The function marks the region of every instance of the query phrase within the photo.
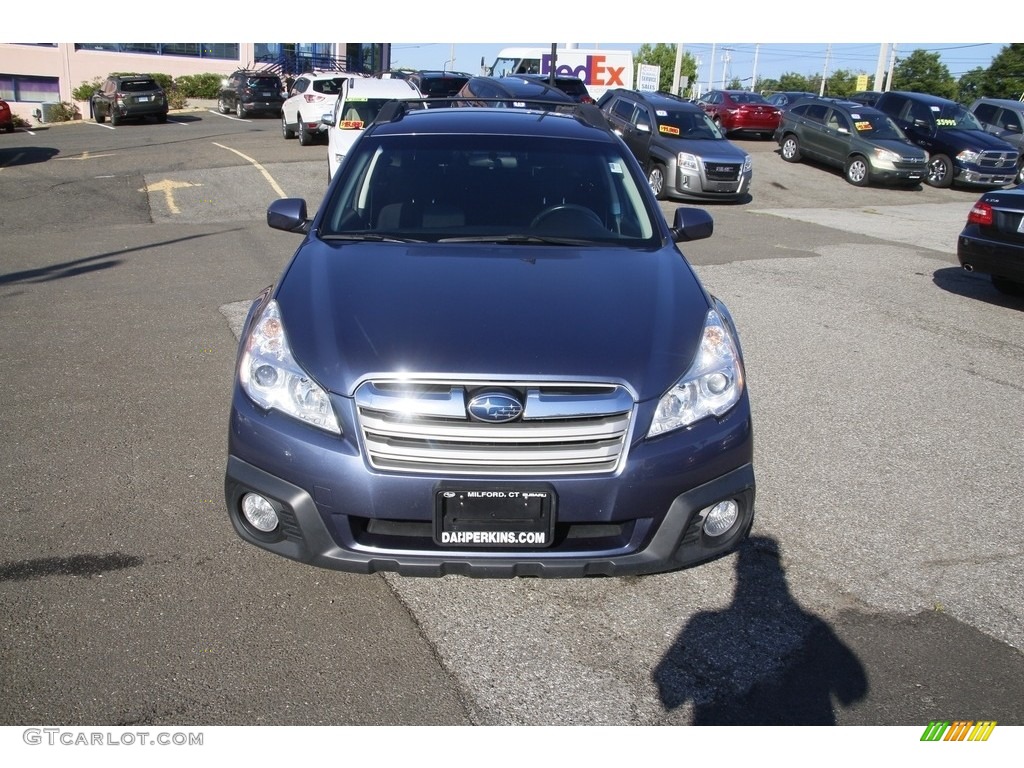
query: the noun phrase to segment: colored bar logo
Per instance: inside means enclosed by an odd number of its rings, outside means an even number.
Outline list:
[[[931,721],[926,728],[920,740],[925,741],[987,741],[998,722],[995,721],[980,721],[976,723],[972,721]]]

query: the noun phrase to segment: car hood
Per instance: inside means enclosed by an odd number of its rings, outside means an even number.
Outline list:
[[[481,376],[626,382],[641,400],[661,396],[687,369],[695,354],[710,300],[678,250],[671,244],[657,251],[625,251],[621,248],[464,244],[326,243],[310,237],[300,248],[275,291],[290,346],[298,363],[321,385],[338,394],[350,397],[362,380],[373,377],[414,376]]]
[[[981,130],[959,129],[949,129],[938,132],[938,139],[943,142],[961,148],[968,148],[981,151],[1017,152],[1016,148],[998,137]]]
[[[889,150],[898,154],[904,158],[911,158],[916,157],[923,160],[927,155],[926,151],[922,149],[918,146],[909,142],[898,139],[879,139],[870,141],[870,145]]]
[[[675,139],[662,137],[658,138],[671,152],[687,152],[698,156],[707,161],[738,163],[744,163],[748,154],[726,139]]]

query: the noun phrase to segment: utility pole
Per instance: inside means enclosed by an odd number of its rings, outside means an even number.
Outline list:
[[[722,88],[724,91],[728,86],[727,80],[729,69],[729,65],[731,62],[731,56],[732,48],[724,48],[723,59]]]
[[[873,89],[876,91],[882,91],[883,80],[885,71],[885,61],[888,51],[889,44],[883,43],[880,47],[875,73]]]
[[[715,58],[715,45],[713,42],[712,47],[710,62],[708,84],[708,89],[713,91],[714,87],[714,75],[713,77]]]
[[[680,95],[681,67],[683,56],[683,43],[676,43],[676,53],[674,73],[672,87],[672,93],[675,95]]]
[[[891,51],[887,76],[884,90],[887,92],[891,90],[895,64],[896,60],[897,45],[894,42],[891,46]]]
[[[831,48],[831,44],[829,44],[826,51],[825,60],[819,93],[819,97],[824,96],[827,78]]]
[[[759,51],[759,44],[755,44],[755,48],[751,81],[751,91],[756,93],[757,77],[757,70]]]

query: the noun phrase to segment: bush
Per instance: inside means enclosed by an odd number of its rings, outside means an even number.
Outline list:
[[[49,112],[47,122],[62,122],[71,121],[79,118],[80,114],[76,106],[70,102],[61,102],[52,107]]]
[[[90,101],[93,93],[101,88],[103,84],[103,79],[99,78],[95,78],[92,82],[84,81],[78,86],[72,90],[72,97],[78,101]]]
[[[216,73],[202,73],[193,75],[184,75],[175,79],[174,84],[183,94],[186,98],[207,99],[213,100],[218,98],[224,76]]]

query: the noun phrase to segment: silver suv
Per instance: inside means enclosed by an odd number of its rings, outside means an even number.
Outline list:
[[[731,201],[742,199],[748,194],[752,176],[752,163],[749,155],[726,139],[724,134],[696,104],[664,92],[645,92],[618,89],[607,92],[601,99],[599,104],[614,132],[622,138],[644,169],[651,187],[659,199],[673,197]]]
[[[1024,183],[1024,102],[1006,99],[980,98],[971,105],[970,110],[980,122],[985,131],[1000,138],[1016,147],[1019,153],[1017,174],[1015,180],[1016,184]]]

